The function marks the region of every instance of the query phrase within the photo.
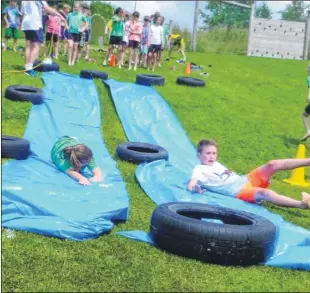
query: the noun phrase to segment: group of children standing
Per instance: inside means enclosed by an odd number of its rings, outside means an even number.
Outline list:
[[[118,47],[117,60],[117,65],[120,69],[124,64],[124,54],[127,48],[129,48],[129,52],[128,69],[131,70],[133,65],[133,69],[136,71],[139,64],[142,63],[144,67],[152,68],[153,72],[155,69],[156,65],[161,66],[162,58],[162,52],[166,44],[168,45],[170,36],[168,27],[163,27],[164,19],[158,11],[153,15],[151,17],[145,16],[143,20],[143,26],[139,21],[140,13],[136,11],[130,16],[128,13],[124,12],[122,8],[118,7],[115,11],[111,21],[106,28],[106,33],[107,35],[110,28],[110,33],[109,46],[103,64],[105,66],[107,65],[107,61],[111,56],[114,47]],[[185,62],[185,54],[182,55]]]
[[[72,13],[71,7],[65,3],[62,8],[58,10],[55,6],[49,6],[46,1],[22,1],[21,6],[21,11],[19,11],[16,1],[11,0],[6,8],[2,12],[6,27],[5,34],[5,38],[6,42],[13,37],[13,50],[17,51],[16,47],[20,28],[25,34],[26,43],[25,54],[25,74],[29,76],[37,76],[33,69],[33,63],[38,58],[40,50],[40,46],[44,41],[44,32],[45,36],[44,57],[50,56],[58,60],[59,50],[59,41],[63,42],[63,52],[65,56],[68,55],[68,65],[71,66],[75,64],[76,60],[81,57],[81,50],[85,45],[85,59],[89,59],[89,43],[91,32],[91,21],[89,5],[84,3],[81,7],[80,2],[75,2]],[[4,51],[6,48],[6,44],[4,44]]]
[[[64,4],[63,9],[58,12],[63,16],[64,20],[61,20],[58,16],[52,15],[48,15],[46,22],[47,28],[45,48],[45,56],[48,55],[47,50],[50,45],[52,34],[53,36],[53,58],[58,59],[58,46],[60,39],[63,43],[64,56],[68,56],[68,65],[72,67],[81,56],[81,49],[85,46],[86,55],[84,59],[89,59],[89,43],[91,32],[91,19],[89,6],[86,4],[81,5],[76,2],[73,8],[73,12],[70,12],[71,8],[68,4]],[[43,27],[46,25],[43,22]]]

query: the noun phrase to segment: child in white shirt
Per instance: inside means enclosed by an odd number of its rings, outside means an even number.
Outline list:
[[[148,66],[150,66],[153,59],[153,64],[152,71],[156,70],[155,69],[157,57],[158,54],[163,47],[164,43],[164,36],[163,27],[159,24],[161,24],[161,18],[160,16],[156,16],[154,20],[154,24],[150,26],[148,45],[149,49],[148,50]]]
[[[302,191],[302,200],[295,200],[277,193],[267,188],[270,183],[270,179],[273,174],[280,170],[289,170],[300,167],[310,166],[310,158],[302,159],[293,159],[273,160],[253,170],[247,175],[240,176],[226,168],[226,167],[216,161],[217,157],[217,147],[215,141],[202,139],[198,144],[197,149],[197,155],[202,164],[194,168],[192,175],[187,187],[189,191],[202,193],[206,190],[237,198],[244,201],[254,203],[259,202],[263,200],[274,204],[280,206],[292,207],[304,209],[310,209],[310,194]]]

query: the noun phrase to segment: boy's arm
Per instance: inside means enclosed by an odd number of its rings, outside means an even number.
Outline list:
[[[65,173],[69,175],[70,177],[79,182],[79,184],[84,185],[90,185],[90,183],[88,179],[87,179],[78,172],[77,172],[72,169],[68,169]]]
[[[87,22],[82,21],[84,22],[81,23],[80,30],[82,33],[87,27]]]
[[[4,17],[4,18],[6,25],[7,29],[9,27],[9,23],[7,18],[7,14],[5,12]]]
[[[202,189],[198,184],[198,179],[191,179],[188,184],[187,187],[188,190],[194,193],[198,193],[202,194],[205,190],[206,189]]]

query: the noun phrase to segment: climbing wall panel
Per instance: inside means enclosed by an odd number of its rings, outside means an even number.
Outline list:
[[[305,23],[299,22],[276,20],[271,20],[260,18],[254,18],[251,25],[250,32],[250,37],[248,51],[248,56],[266,57],[273,58],[291,59],[302,60],[303,58],[303,54],[305,31]]]

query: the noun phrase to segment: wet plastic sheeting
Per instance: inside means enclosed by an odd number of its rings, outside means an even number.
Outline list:
[[[32,154],[27,160],[21,161],[13,160],[9,161],[2,166],[2,226],[8,228],[22,230],[45,235],[76,240],[84,240],[97,237],[101,234],[111,230],[115,221],[126,220],[128,216],[129,201],[125,185],[113,160],[105,147],[100,128],[101,124],[100,105],[95,85],[93,81],[62,73],[51,72],[43,74],[45,99],[45,103],[38,105],[32,105],[24,137],[30,141]],[[90,186],[82,186],[65,174],[57,170],[51,161],[50,154],[51,149],[56,140],[65,135],[74,136],[91,148],[97,163],[104,175],[104,181],[100,183],[94,183]],[[84,176],[91,176],[90,172]]]
[[[276,252],[266,263],[266,265],[300,269],[310,270],[310,231],[294,225],[283,220],[281,216],[272,213],[257,204],[250,204],[237,199],[209,192],[202,194],[193,194],[185,190],[193,168],[198,162],[195,149],[188,139],[182,127],[168,105],[154,88],[130,83],[118,82],[114,80],[104,81],[110,88],[112,98],[126,134],[129,141],[136,141],[157,144],[169,150],[169,163],[162,160],[139,165],[136,170],[136,177],[146,194],[157,204],[176,201],[183,202],[199,202],[247,211],[264,217],[270,220],[276,225],[278,234]],[[154,244],[149,234],[143,231],[129,231],[117,233],[129,238]]]

